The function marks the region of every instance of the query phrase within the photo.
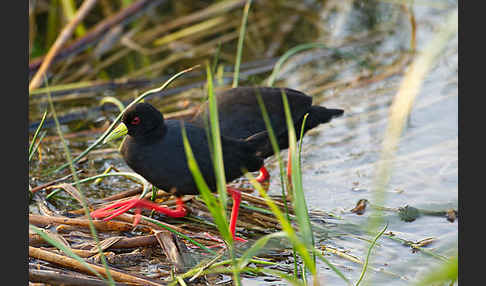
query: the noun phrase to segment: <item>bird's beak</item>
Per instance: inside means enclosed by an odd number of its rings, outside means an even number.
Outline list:
[[[126,125],[122,122],[104,139],[103,143],[106,143],[114,140],[123,136],[127,134],[128,131]]]

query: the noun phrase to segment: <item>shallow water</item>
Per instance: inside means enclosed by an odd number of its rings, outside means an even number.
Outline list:
[[[388,110],[403,78],[401,73],[367,85],[346,88],[340,87],[324,89],[314,93],[314,102],[329,107],[345,109],[345,116],[333,120],[331,124],[322,125],[309,132],[303,140],[303,184],[309,209],[331,213],[337,219],[325,219],[330,225],[331,234],[328,239],[319,241],[317,246],[331,246],[363,260],[370,244],[361,238],[373,239],[362,230],[372,213],[372,209],[360,216],[350,212],[359,199],[367,199],[373,204],[374,179],[377,162],[380,156],[382,139],[387,125]],[[403,207],[407,205],[426,210],[439,210],[458,209],[458,73],[457,36],[449,43],[424,81],[419,95],[416,99],[393,162],[392,177],[385,190],[385,207],[393,208]],[[438,258],[419,252],[413,252],[411,248],[383,236],[375,248],[370,266],[383,271],[368,271],[373,285],[408,285],[439,262]],[[336,60],[323,55],[322,51],[313,50],[302,53],[288,61],[275,85],[293,88],[309,92],[326,82],[317,78],[326,72],[333,71],[331,78],[336,81],[352,78],[363,70],[351,59]],[[417,241],[432,237],[437,240],[424,248],[445,257],[453,255],[457,249],[458,221],[448,222],[444,217],[422,216],[412,222],[401,221],[396,212],[386,212],[385,221],[389,223],[387,231],[391,231],[404,240]],[[366,53],[376,56],[378,67],[403,55],[409,42],[410,25],[402,14],[393,32],[375,45],[351,46],[348,51],[356,57],[367,57]],[[430,7],[416,4],[412,7],[417,21],[417,50],[421,50],[442,26],[450,9]],[[364,9],[357,7],[350,7],[348,18],[329,20],[333,25],[343,28],[331,35],[323,34],[309,41],[333,42],[358,31],[365,14]],[[39,165],[34,161],[31,165],[31,185],[50,180],[40,175],[42,168],[63,163],[62,145],[45,142],[44,161]],[[118,153],[114,151],[90,156],[86,168],[93,175],[113,165],[123,170],[128,170]],[[132,184],[120,179],[112,178],[97,186],[85,186],[91,199],[101,198],[124,189]],[[85,121],[76,121],[63,126],[66,133],[100,126],[107,119],[113,119],[117,112],[93,112]],[[325,255],[352,281],[356,281],[361,273],[361,265],[335,255]],[[343,281],[324,264],[319,263],[319,279],[330,285],[344,285]],[[266,161],[273,179],[270,188],[270,194],[281,194],[274,156]],[[74,152],[83,150],[97,138],[93,135],[69,140],[69,145]],[[398,5],[379,3],[375,6],[384,20],[397,15]],[[30,106],[31,123],[40,117],[45,104]],[[259,279],[244,279],[244,285],[274,285]],[[67,105],[60,113],[68,113],[78,108],[74,102],[74,109]],[[452,1],[447,4],[453,7],[458,5]],[[154,100],[161,107],[165,102]],[[55,129],[49,129],[49,134],[55,134]],[[384,52],[391,55],[379,58]],[[251,84],[250,80],[241,84]],[[368,64],[374,61],[367,58]],[[80,104],[88,103],[81,100]]]
[[[373,201],[375,167],[381,153],[381,144],[387,124],[388,109],[400,85],[402,76],[393,76],[375,84],[338,93],[325,99],[322,104],[328,107],[338,107],[346,109],[344,117],[333,120],[331,124],[319,126],[305,137],[303,145],[303,182],[309,208],[331,212],[340,217],[335,231],[339,231],[341,223],[348,230],[366,223],[371,211],[360,216],[349,212],[361,198]],[[457,37],[449,44],[425,80],[411,112],[394,159],[391,179],[385,190],[386,196],[385,207],[396,208],[408,205],[427,210],[445,210],[458,207],[458,130]],[[372,266],[402,276],[398,278],[390,274],[372,272],[374,285],[407,285],[438,260],[423,253],[413,253],[410,248],[383,237],[374,252]],[[389,224],[387,228],[401,238],[414,241],[432,237],[438,239],[425,249],[446,256],[453,255],[457,248],[458,221],[451,223],[443,217],[423,216],[412,222],[401,221],[396,213],[390,212],[384,217]],[[435,14],[433,9],[416,6],[418,49],[422,48],[433,35],[430,25],[443,21],[445,14]],[[358,257],[365,257],[369,244],[361,240],[344,236],[331,238],[321,244],[336,247]],[[328,256],[330,261],[340,266],[351,281],[356,281],[362,271],[360,266],[335,256]],[[332,285],[344,285],[341,279],[321,263],[320,271],[323,281]],[[278,179],[270,189],[278,190]]]

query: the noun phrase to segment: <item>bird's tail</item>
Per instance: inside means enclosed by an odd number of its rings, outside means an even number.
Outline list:
[[[309,115],[306,121],[305,130],[306,131],[311,129],[321,124],[329,122],[334,118],[342,116],[344,112],[344,110],[340,109],[332,109],[321,106],[312,106],[310,110]],[[301,123],[297,125],[301,127]]]
[[[330,121],[334,118],[342,116],[344,112],[344,110],[340,109],[332,109],[321,106],[312,106],[310,110],[309,118],[307,119],[311,119],[314,121],[318,122],[318,124],[326,123]]]
[[[320,106],[312,106],[305,124],[304,133],[320,124],[328,122],[334,118],[343,115],[344,110],[340,109],[330,109]],[[262,131],[244,139],[244,140],[248,147],[253,149],[252,153],[262,158],[266,158],[273,155],[273,148],[267,131]],[[276,134],[275,133],[278,146],[282,150],[288,148],[288,133],[286,129],[280,133]],[[300,140],[300,135],[303,118],[295,126],[295,132],[298,140]]]

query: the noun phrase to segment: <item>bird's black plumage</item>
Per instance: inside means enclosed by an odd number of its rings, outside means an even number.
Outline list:
[[[128,130],[128,135],[121,148],[121,153],[128,166],[158,188],[171,192],[178,196],[199,193],[188,166],[182,138],[182,125],[180,120],[164,120],[163,115],[149,103],[138,103],[124,112],[122,119]],[[244,139],[236,139],[222,136],[221,139],[226,179],[229,182],[243,175],[243,169],[250,171],[257,171],[263,164],[263,158],[258,155],[259,146],[266,144],[267,135],[263,132]],[[206,131],[200,127],[188,122],[184,122],[185,130],[195,158],[203,176],[212,192],[216,190],[216,184],[213,165],[208,145]]]
[[[259,87],[239,87],[225,91],[217,96],[218,115],[221,134],[225,136],[242,139],[263,131],[267,130],[257,99],[258,93],[262,99],[270,119],[272,127],[276,135],[280,150],[288,148],[288,137],[287,126],[282,96],[282,90],[287,97],[292,118],[298,141],[300,138],[300,132],[305,114],[309,113],[304,129],[304,133],[320,124],[329,122],[333,118],[341,116],[345,112],[341,109],[330,109],[322,106],[312,105],[312,98],[299,91],[287,88]],[[189,122],[199,126],[206,126],[204,121],[208,119],[209,113],[208,103],[204,103],[199,109],[193,118],[189,118]],[[273,155],[273,150],[270,144],[260,146],[261,155],[265,158]]]

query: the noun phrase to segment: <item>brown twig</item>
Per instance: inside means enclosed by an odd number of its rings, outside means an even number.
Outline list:
[[[167,231],[159,231],[161,232],[156,232],[155,236],[160,245],[164,252],[167,258],[175,268],[176,272],[182,272],[184,268],[185,263],[181,254],[178,248],[175,240],[177,239],[176,236]]]
[[[66,274],[61,272],[61,270],[57,271],[33,269],[29,269],[29,281],[32,282],[44,283],[50,285],[61,285],[84,286],[105,286],[106,282],[101,280],[89,277],[85,277],[78,275],[74,276],[70,274]],[[122,283],[115,283],[116,286],[126,285],[128,284]]]
[[[42,249],[29,246],[29,256],[38,259],[42,260],[78,271],[83,273],[92,274],[92,272],[84,265],[79,262],[75,259],[65,256],[53,253]],[[148,279],[134,276],[122,272],[111,268],[110,273],[115,281],[123,282],[140,284],[145,285],[162,285],[164,284],[157,283]],[[106,272],[105,268],[94,264],[88,263],[94,269],[101,274],[106,276]]]
[[[78,219],[63,217],[44,216],[40,215],[33,214],[29,214],[29,223],[39,226],[44,226],[52,224],[62,224],[73,225],[81,227],[88,228],[89,226],[89,219]],[[131,223],[122,222],[118,221],[104,221],[94,220],[93,223],[96,229],[102,231],[130,231],[134,228]],[[138,230],[145,232],[149,232],[152,230],[150,228],[143,226],[139,226]]]

